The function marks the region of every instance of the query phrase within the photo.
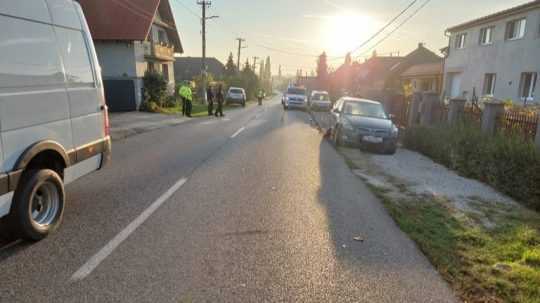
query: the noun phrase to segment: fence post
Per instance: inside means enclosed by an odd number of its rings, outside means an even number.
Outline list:
[[[497,118],[504,113],[504,104],[496,102],[486,102],[484,110],[482,114],[481,124],[481,128],[484,133],[492,135],[495,134],[497,123]]]
[[[411,126],[418,124],[419,118],[419,114],[420,106],[422,102],[422,97],[423,99],[422,93],[418,92],[415,92],[412,99],[409,112],[408,121],[408,125]]]
[[[536,137],[535,140],[536,145],[540,150],[540,120],[539,118],[537,125]]]
[[[436,108],[437,103],[439,103],[439,96],[437,93],[433,92],[425,92],[423,95],[423,99],[422,103],[420,123],[423,126],[429,126],[433,124],[434,116],[434,112]]]
[[[448,118],[448,122],[450,125],[454,125],[456,123],[463,117],[466,101],[465,99],[451,99],[449,105]]]

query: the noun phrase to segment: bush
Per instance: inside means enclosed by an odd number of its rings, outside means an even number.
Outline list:
[[[167,82],[164,77],[161,73],[155,72],[147,71],[143,77],[144,89],[144,99],[145,103],[150,102],[155,102],[158,106],[163,107],[164,100],[167,94]]]
[[[528,206],[535,209],[540,210],[540,153],[533,143],[524,141],[520,136],[505,136],[501,134],[490,136],[483,134],[478,127],[467,123],[463,123],[454,127],[450,127],[443,125],[429,128],[423,127],[414,127],[407,130],[404,136],[404,143],[407,148],[417,151],[454,170],[466,177],[477,179],[488,184]]]
[[[166,97],[165,96],[164,107],[169,107],[167,108],[174,107],[178,106],[179,103],[176,97],[171,95],[170,95]]]
[[[146,101],[141,105],[140,110],[141,111],[153,113],[158,113],[160,112],[160,108],[158,104],[156,102],[150,101]]]

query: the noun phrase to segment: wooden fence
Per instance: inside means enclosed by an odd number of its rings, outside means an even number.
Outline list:
[[[497,129],[504,134],[513,135],[517,134],[523,136],[527,140],[535,141],[538,124],[540,118],[538,112],[529,112],[514,110],[508,110],[498,118]]]

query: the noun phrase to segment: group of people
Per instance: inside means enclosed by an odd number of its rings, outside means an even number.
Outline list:
[[[215,115],[216,117],[221,116],[219,117],[224,117],[223,111],[224,97],[223,89],[222,85],[220,85],[214,90],[211,85],[207,89],[207,93],[206,91],[207,96],[208,106],[208,115],[210,116]],[[218,103],[217,104],[217,107],[214,113],[214,102]]]
[[[224,117],[223,110],[224,99],[224,95],[222,85],[219,85],[215,90],[215,92],[211,86],[209,86],[206,93],[208,102],[208,112],[209,116],[214,115],[217,117],[219,116]],[[190,84],[184,83],[180,88],[178,93],[181,98],[182,102],[182,115],[184,116],[191,117],[192,111],[192,104],[193,100],[192,89]],[[217,107],[214,113],[214,101],[217,103]]]

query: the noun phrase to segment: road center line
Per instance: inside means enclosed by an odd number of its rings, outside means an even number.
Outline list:
[[[165,202],[187,182],[187,178],[182,178],[155,201],[125,228],[111,240],[97,253],[93,256],[80,268],[71,276],[71,281],[80,281],[84,279],[94,271],[99,265],[103,261],[124,241],[141,225]]]
[[[245,127],[241,127],[240,129],[231,136],[231,139],[233,139],[239,135],[239,134],[245,130]]]

